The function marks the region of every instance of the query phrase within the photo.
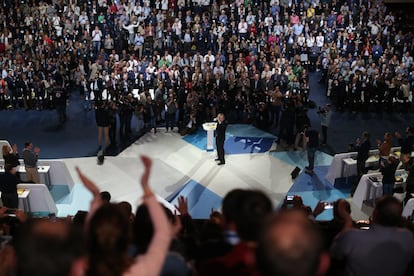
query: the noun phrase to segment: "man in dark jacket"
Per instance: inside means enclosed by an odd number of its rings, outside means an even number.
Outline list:
[[[357,153],[357,171],[359,179],[363,174],[367,173],[366,172],[365,163],[369,156],[369,152],[371,148],[370,138],[370,134],[367,132],[363,132],[362,137],[362,142],[360,138],[359,137],[356,141],[356,145],[355,145]]]
[[[223,113],[219,113],[217,117],[216,139],[216,144],[218,159],[217,157],[216,161],[219,161],[218,165],[222,165],[225,164],[224,153],[224,148],[225,136],[227,125],[225,121],[225,118]]]

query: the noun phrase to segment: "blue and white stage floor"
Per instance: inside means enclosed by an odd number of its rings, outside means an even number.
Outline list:
[[[87,210],[91,196],[80,183],[74,169],[76,165],[103,190],[110,191],[113,202],[126,201],[132,203],[134,210],[140,202],[141,190],[139,184],[142,168],[139,157],[142,153],[152,157],[154,164],[150,181],[154,191],[165,204],[173,206],[178,196],[182,195],[188,198],[190,213],[194,218],[208,218],[211,209],[220,210],[222,198],[233,188],[256,189],[264,191],[272,200],[275,208],[282,202],[287,194],[296,194],[302,196],[305,204],[314,207],[319,200],[332,201],[341,198],[349,198],[349,192],[335,188],[325,179],[325,175],[332,160],[332,156],[317,151],[315,175],[310,176],[302,172],[307,163],[306,152],[300,151],[273,151],[275,136],[248,125],[229,125],[225,142],[226,162],[225,166],[216,166],[216,152],[206,152],[206,134],[202,129],[193,135],[181,137],[178,133],[167,132],[161,128],[155,133],[147,133],[116,157],[106,157],[103,166],[96,165],[96,158],[73,158],[64,160],[75,182],[73,190],[69,193],[64,187],[54,186],[51,192],[58,206],[58,216],[74,215],[78,210]],[[292,181],[290,173],[297,166],[303,170],[296,180]],[[332,218],[332,210],[327,210],[317,219],[324,220]],[[358,210],[352,211],[359,218],[367,218]]]

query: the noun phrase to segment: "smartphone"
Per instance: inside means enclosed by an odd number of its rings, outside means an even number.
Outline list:
[[[294,195],[287,195],[286,197],[286,201],[293,201],[294,197]]]
[[[324,210],[325,209],[332,209],[333,207],[333,202],[325,202]]]

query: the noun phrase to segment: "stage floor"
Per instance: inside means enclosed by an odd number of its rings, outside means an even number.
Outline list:
[[[79,166],[83,172],[97,184],[102,191],[110,191],[113,202],[126,201],[132,203],[134,210],[139,203],[142,193],[138,183],[143,169],[138,156],[144,154],[153,158],[154,165],[150,180],[151,186],[160,199],[172,209],[178,196],[182,195],[188,198],[190,213],[194,218],[208,218],[212,209],[220,211],[222,198],[231,190],[236,188],[257,189],[265,192],[271,199],[276,209],[288,193],[302,196],[305,204],[314,207],[319,200],[332,201],[341,198],[348,198],[349,194],[332,186],[324,177],[333,157],[322,152],[317,152],[315,167],[315,175],[310,176],[302,172],[307,163],[306,151],[281,151],[276,148],[275,136],[248,125],[229,125],[225,142],[226,164],[219,167],[215,161],[216,153],[206,151],[206,134],[202,129],[193,135],[181,136],[175,132],[167,132],[161,128],[155,133],[147,133],[116,157],[105,157],[104,165],[97,165],[95,157],[64,159],[75,183],[73,190],[66,194],[56,186],[52,192],[58,207],[58,216],[74,215],[78,210],[88,210],[91,195],[82,185],[75,172],[75,166]],[[294,182],[290,174],[297,165],[302,171]],[[324,220],[332,218],[332,210],[327,210],[317,219]],[[356,210],[357,219],[367,218]]]

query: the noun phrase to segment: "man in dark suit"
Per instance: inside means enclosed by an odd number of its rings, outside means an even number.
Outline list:
[[[319,146],[319,134],[317,130],[309,128],[309,126],[305,126],[305,130],[304,133],[307,143],[307,153],[308,161],[309,165],[306,168],[305,172],[308,174],[313,175],[314,173],[313,169],[314,169],[315,154]]]
[[[217,157],[216,161],[219,161],[218,165],[223,165],[225,164],[224,153],[224,148],[225,136],[227,125],[225,122],[225,117],[223,113],[219,113],[216,119],[217,120],[216,137],[216,144],[218,159]]]
[[[369,152],[371,148],[370,138],[370,134],[367,132],[363,132],[362,137],[362,141],[358,138],[356,141],[356,145],[355,145],[357,152],[357,171],[359,179],[364,173],[365,175],[366,171],[365,165],[366,161],[369,157]]]

